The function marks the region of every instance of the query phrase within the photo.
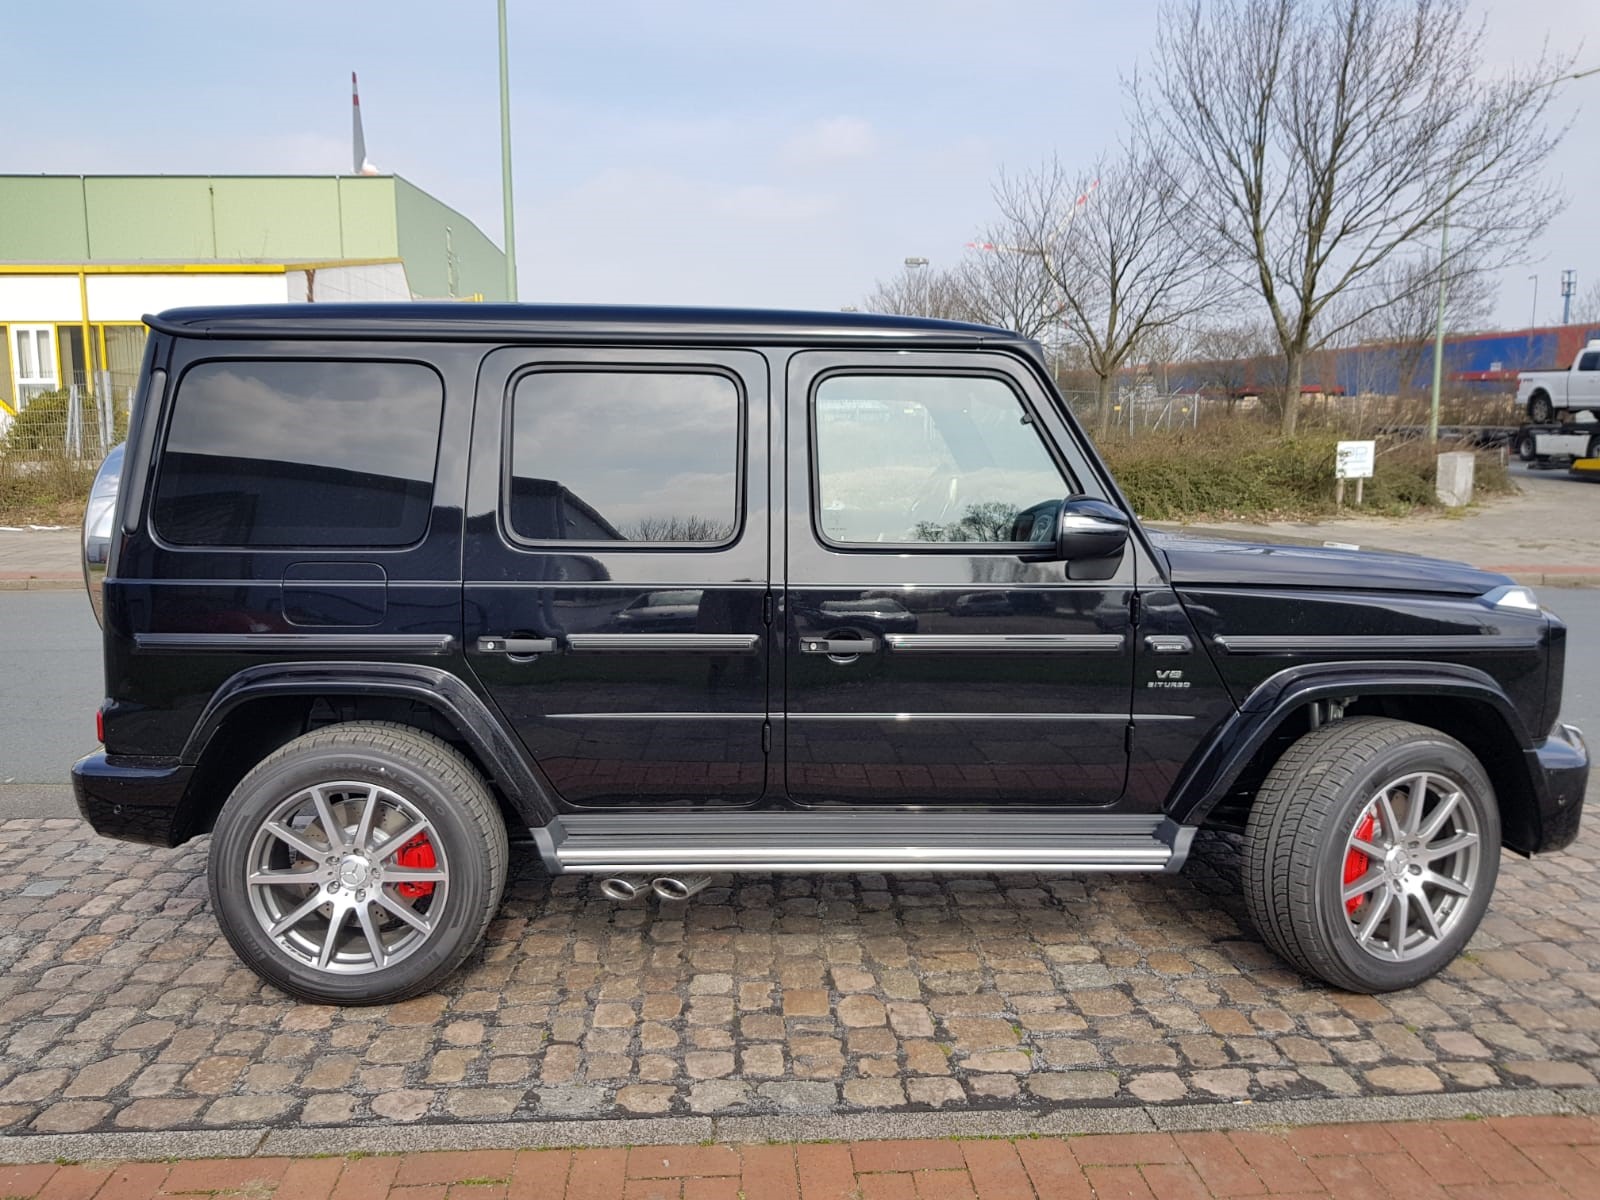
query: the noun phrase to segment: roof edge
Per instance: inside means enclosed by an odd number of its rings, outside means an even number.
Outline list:
[[[622,335],[647,340],[690,337],[698,341],[732,337],[774,340],[830,339],[947,341],[952,343],[1003,342],[1026,344],[1016,333],[995,327],[917,317],[793,310],[610,305],[583,305],[433,302],[385,303],[333,303],[180,308],[145,317],[150,327],[174,336],[217,338],[313,338],[358,336],[380,339],[431,337],[448,340],[492,340],[512,335],[583,340]]]

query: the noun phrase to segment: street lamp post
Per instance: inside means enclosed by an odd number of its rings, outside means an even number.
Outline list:
[[[1530,331],[1537,326],[1537,304],[1539,277],[1536,273],[1526,277],[1533,282],[1533,295],[1529,327]]]
[[[508,55],[506,0],[498,0],[499,75],[504,241],[507,300],[514,302],[518,299],[514,225]]]

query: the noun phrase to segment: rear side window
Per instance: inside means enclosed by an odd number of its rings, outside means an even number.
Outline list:
[[[399,546],[419,541],[428,523],[443,407],[442,382],[432,370],[414,363],[228,360],[198,364],[184,375],[176,394],[158,481],[153,516],[156,533],[173,544],[200,546],[292,547]]]
[[[734,379],[720,373],[635,370],[536,371],[519,379],[512,394],[507,510],[511,533],[524,540],[713,545],[731,542],[738,526],[742,393]]]

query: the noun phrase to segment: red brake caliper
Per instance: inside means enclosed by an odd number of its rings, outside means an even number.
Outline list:
[[[423,870],[435,868],[437,864],[433,848],[426,834],[422,832],[409,841],[396,852],[395,859],[397,865],[403,868]],[[396,885],[399,895],[414,899],[433,895],[435,884],[431,882],[403,882]]]
[[[1347,885],[1358,880],[1368,871],[1370,864],[1370,856],[1352,848],[1347,854],[1344,866],[1343,882]],[[1375,829],[1375,815],[1368,813],[1357,825],[1354,835],[1357,840],[1370,842]],[[1346,901],[1347,914],[1352,916],[1366,897],[1359,896]]]

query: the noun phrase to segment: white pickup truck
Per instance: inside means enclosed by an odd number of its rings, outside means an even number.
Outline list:
[[[1570,369],[1519,373],[1517,399],[1519,406],[1525,407],[1529,420],[1537,425],[1554,421],[1556,412],[1564,410],[1576,413],[1588,411],[1600,419],[1600,340],[1592,340],[1580,351]]]

